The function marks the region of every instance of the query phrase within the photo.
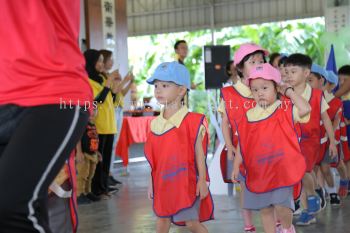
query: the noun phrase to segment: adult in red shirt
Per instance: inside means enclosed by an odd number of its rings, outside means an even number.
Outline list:
[[[48,225],[46,201],[48,187],[74,148],[82,134],[88,119],[88,108],[91,103],[92,96],[84,66],[84,59],[78,47],[78,41],[80,4],[80,0],[0,0],[0,84],[0,186],[2,191],[0,201],[0,231],[4,233],[51,232]]]

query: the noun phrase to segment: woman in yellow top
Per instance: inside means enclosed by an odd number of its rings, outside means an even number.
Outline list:
[[[89,49],[84,54],[86,61],[86,70],[89,76],[89,82],[92,88],[94,97],[94,106],[97,106],[97,114],[95,122],[97,131],[99,135],[99,151],[102,155],[102,161],[98,163],[96,169],[94,177],[92,181],[92,192],[96,195],[109,195],[117,190],[108,187],[108,180],[110,169],[111,157],[114,135],[118,132],[115,123],[114,103],[112,94],[118,91],[116,87],[113,87],[113,76],[104,77],[101,72],[103,71],[103,55],[97,50]]]
[[[116,92],[112,93],[114,104],[115,118],[115,122],[117,129],[118,134],[115,135],[113,143],[111,158],[110,170],[113,168],[114,154],[116,143],[119,137],[119,132],[120,134],[123,118],[124,96],[129,92],[130,88],[134,81],[134,77],[130,71],[123,79],[122,79],[118,69],[114,70],[113,72],[109,73],[113,66],[113,61],[112,52],[108,50],[99,50],[103,56],[103,64],[104,64],[102,73],[104,77],[113,76],[113,86]],[[114,179],[110,173],[109,178],[109,185],[114,186],[121,183],[120,181]]]

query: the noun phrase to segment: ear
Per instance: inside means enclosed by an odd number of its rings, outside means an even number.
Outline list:
[[[304,76],[305,78],[309,77],[310,73],[311,75],[311,70],[307,68],[304,68]]]
[[[184,96],[186,95],[187,89],[185,86],[180,86],[179,89],[180,87],[179,95],[183,97]]]

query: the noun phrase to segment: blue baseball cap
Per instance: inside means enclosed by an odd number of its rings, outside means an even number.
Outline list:
[[[188,90],[191,88],[190,74],[186,67],[184,65],[177,63],[179,62],[173,61],[175,62],[166,62],[162,63],[155,69],[154,73],[151,78],[147,79],[147,83],[153,85],[156,80],[170,82],[172,82],[176,84],[181,86],[185,86]]]
[[[311,68],[311,72],[314,73],[316,73],[322,76],[326,79],[327,74],[325,69],[319,65],[314,63],[313,63]]]
[[[338,76],[332,71],[325,71],[327,72],[327,76],[325,77],[328,82],[336,85],[338,84]]]

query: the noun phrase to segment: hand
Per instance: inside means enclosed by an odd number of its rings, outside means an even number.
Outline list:
[[[329,148],[329,154],[332,159],[334,159],[337,155],[338,154],[336,145],[334,143],[330,143]]]
[[[153,200],[153,187],[151,179],[149,182],[148,189],[148,198],[149,200]]]
[[[236,151],[233,145],[229,145],[231,146],[227,146],[227,156],[228,160],[232,161],[234,158],[234,153],[236,153]]]
[[[289,90],[288,90],[286,94],[286,90],[289,88],[290,89],[293,87],[289,84],[285,83],[281,83],[280,85],[279,83],[278,90],[282,95],[284,95],[288,96]]]
[[[126,76],[123,78],[127,81],[131,81],[133,77],[133,74],[129,72],[128,72]]]
[[[121,76],[118,69],[114,70],[111,74],[110,72],[110,77],[111,75],[113,79],[121,79]]]
[[[76,154],[76,159],[77,163],[84,163],[84,153],[80,151],[77,151]]]
[[[202,200],[208,195],[209,191],[208,186],[205,179],[199,179],[197,183],[196,193],[197,194],[195,195],[200,197],[200,200]]]
[[[102,156],[102,154],[98,151],[97,150],[98,160],[100,162],[102,162],[103,161]]]
[[[114,80],[113,75],[109,75],[108,74],[107,79],[105,83],[105,85],[107,88],[111,88],[113,81]]]
[[[238,182],[239,172],[239,166],[234,166],[234,168],[232,172],[231,177],[232,182],[236,183]]]

